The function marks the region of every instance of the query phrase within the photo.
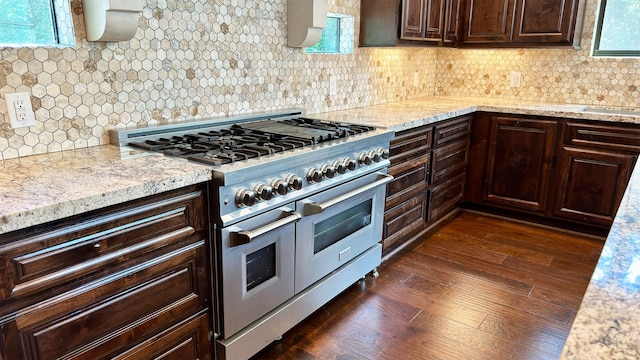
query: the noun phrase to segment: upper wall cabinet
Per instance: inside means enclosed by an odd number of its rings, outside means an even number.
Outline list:
[[[360,46],[435,45],[444,45],[466,47],[522,47],[575,45],[573,38],[581,38],[576,30],[581,28],[581,16],[584,0],[361,0],[361,19]]]
[[[573,45],[576,26],[579,22],[579,0],[463,0],[465,4],[462,27],[462,45],[497,46],[509,46],[513,47],[528,46]]]
[[[371,46],[424,45],[454,44],[457,40],[459,28],[458,21],[460,0],[361,0],[361,18],[360,47]]]

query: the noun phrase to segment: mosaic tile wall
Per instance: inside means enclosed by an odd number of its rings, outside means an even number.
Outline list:
[[[442,49],[438,55],[438,73],[435,93],[439,95],[454,95],[485,96],[514,99],[525,99],[593,105],[640,107],[640,59],[602,58],[589,57],[598,0],[587,0],[586,5],[581,49],[506,49],[502,50]],[[510,88],[510,76],[512,71],[522,72],[521,88]]]
[[[179,0],[146,0],[135,38],[129,42],[92,43],[86,42],[81,0],[71,0],[77,43],[75,48],[59,49],[0,49],[0,93],[26,91],[32,93],[32,104],[36,112],[36,126],[11,130],[4,101],[0,101],[0,159],[5,159],[108,143],[107,129],[205,118],[223,115],[296,107],[304,107],[310,113],[357,107],[433,94],[437,49],[355,49],[351,55],[306,54],[303,49],[286,48],[286,0],[239,1]],[[359,27],[359,0],[329,0],[329,12],[355,16],[356,39]],[[329,96],[329,76],[337,77],[338,96]],[[420,80],[418,86],[413,86],[413,76],[417,70]]]
[[[376,104],[428,95],[465,95],[619,106],[640,106],[639,61],[626,59],[593,59],[588,56],[597,0],[588,0],[582,45],[583,49],[474,50],[419,48],[385,49],[355,48],[352,55],[305,54],[303,49],[286,48],[286,0],[266,0],[247,2],[236,0],[147,0],[135,38],[129,42],[109,43],[90,43],[85,40],[82,0],[71,0],[77,43],[74,48],[58,49],[39,48],[0,49],[0,93],[26,91],[31,93],[32,104],[36,112],[36,126],[11,130],[4,101],[0,101],[0,160],[108,143],[107,129],[191,120],[223,115],[303,106],[310,114]],[[359,24],[359,0],[329,0],[329,12],[354,15],[357,40]],[[522,71],[522,87],[509,88],[510,71]],[[333,97],[328,96],[330,75],[338,79],[338,95]],[[412,86],[415,71],[420,79],[418,86]]]

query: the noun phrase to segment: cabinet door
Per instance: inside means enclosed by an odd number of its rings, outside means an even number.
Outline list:
[[[492,116],[490,134],[487,165],[487,181],[484,193],[484,201],[490,204],[542,213],[547,210],[547,197],[553,157],[557,126],[557,122],[549,120],[530,120],[514,117]]]
[[[425,7],[428,0],[403,0],[402,5],[401,39],[416,40],[421,40],[424,38],[425,28]]]
[[[556,195],[553,210],[553,216],[607,226],[611,225],[621,201],[637,156],[626,153],[587,149],[565,146],[562,150],[559,166],[559,177],[556,189]]]
[[[459,24],[460,4],[460,0],[446,0],[445,18],[444,33],[443,41],[446,43],[457,43],[459,36]]]
[[[514,0],[466,0],[466,4],[464,16],[464,26],[463,43],[492,43],[509,42],[511,39],[511,33],[513,22]]]
[[[425,34],[424,36],[425,40],[430,40],[439,41],[443,40],[443,36],[445,17],[445,0],[426,0],[426,13]]]
[[[546,43],[544,42],[557,43],[571,43],[573,38],[573,32],[575,21],[575,17],[578,0],[519,0],[516,6],[513,42]]]

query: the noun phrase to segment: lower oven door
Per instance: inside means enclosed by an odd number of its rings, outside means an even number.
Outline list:
[[[295,209],[303,215],[296,227],[296,255],[295,292],[297,293],[348,262],[381,240],[386,184],[393,180],[392,176],[382,173],[373,173],[351,181],[297,202]]]
[[[294,283],[295,223],[302,217],[291,208],[284,207],[269,211],[220,230],[219,243],[222,268],[221,285],[222,292],[223,334],[225,338],[230,336],[264,315],[294,295]]]

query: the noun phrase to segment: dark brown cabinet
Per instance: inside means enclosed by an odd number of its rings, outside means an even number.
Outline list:
[[[458,30],[459,0],[362,0],[361,5],[361,17],[360,46],[428,45],[450,43],[456,43],[458,36]]]
[[[212,353],[209,341],[211,298],[206,201],[206,186],[193,186],[74,217],[2,235],[0,239],[0,359],[47,359],[62,358],[85,359],[111,358],[124,359],[146,359],[151,357],[212,359]]]
[[[463,28],[462,43],[466,45],[519,46],[572,45],[576,27],[578,23],[578,10],[579,0],[466,0],[463,18]]]
[[[556,189],[556,198],[553,210],[553,216],[608,226],[612,224],[615,215],[621,201],[635,161],[634,155],[624,153],[585,149],[563,146],[559,163],[559,176]]]
[[[433,224],[456,208],[463,200],[465,172],[468,156],[468,140],[471,117],[466,116],[435,124],[398,132],[390,147],[390,156],[391,164],[389,171],[396,179],[387,186],[383,232],[383,252],[387,254],[424,232]]]
[[[517,117],[491,116],[487,166],[487,182],[483,192],[484,200],[490,204],[510,208],[543,213],[547,207],[547,198],[556,141],[557,120],[529,120]]]
[[[383,231],[383,252],[387,253],[401,245],[423,229],[428,216],[428,191],[431,167],[431,153],[433,134],[432,126],[427,126],[398,132],[390,145],[390,157],[391,165],[388,172],[395,177],[394,181],[387,185]]]
[[[566,121],[563,132],[563,138],[558,166],[557,183],[552,213],[554,217],[607,226],[611,225],[621,201],[640,149],[640,129],[628,126],[613,126],[580,122]]]
[[[511,216],[521,216],[529,220],[600,234],[611,225],[621,201],[640,150],[640,127],[632,124],[602,124],[593,122],[486,113],[477,113],[472,123],[471,150],[465,194],[465,200],[469,206],[479,205],[483,209],[505,209],[500,214]]]
[[[506,43],[510,41],[512,26],[514,0],[465,0],[465,5],[462,42],[466,44],[479,43]]]

